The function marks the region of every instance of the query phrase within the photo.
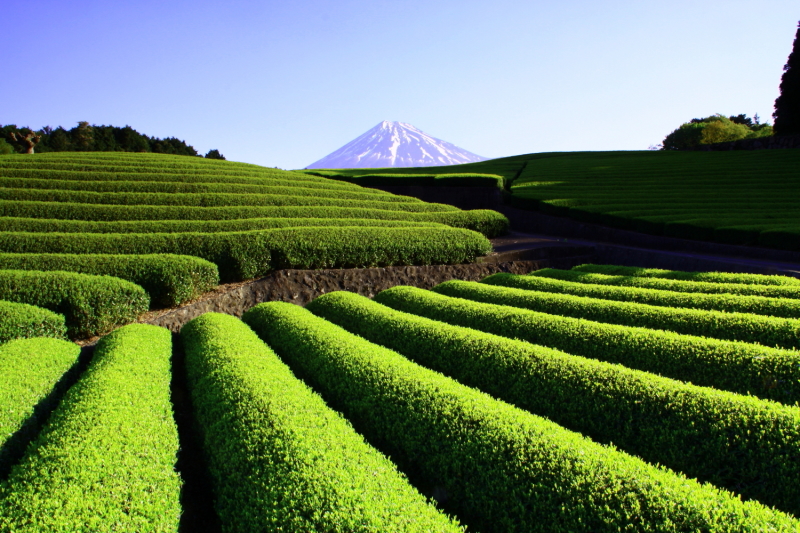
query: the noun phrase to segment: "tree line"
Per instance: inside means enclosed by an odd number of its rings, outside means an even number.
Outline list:
[[[98,151],[144,152],[191,156],[200,156],[194,147],[174,137],[163,138],[151,137],[140,133],[129,126],[119,127],[107,125],[92,125],[82,120],[78,125],[68,130],[60,126],[56,128],[48,126],[36,131],[26,127],[19,127],[13,124],[0,126],[0,154],[21,153],[45,153],[49,152]],[[209,151],[204,157],[214,159],[226,159],[219,151],[215,149]]]

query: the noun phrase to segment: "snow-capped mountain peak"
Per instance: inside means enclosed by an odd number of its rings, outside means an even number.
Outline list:
[[[431,136],[407,123],[384,121],[329,155],[311,164],[306,168],[371,168],[394,167],[417,167],[451,165],[481,161],[487,159]]]

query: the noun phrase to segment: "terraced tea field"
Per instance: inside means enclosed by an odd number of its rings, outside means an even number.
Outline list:
[[[179,444],[170,412],[170,371],[172,351],[185,352],[185,373],[218,515],[224,531],[649,531],[800,531],[800,328],[800,280],[747,274],[678,273],[587,264],[569,271],[545,269],[526,276],[497,274],[478,282],[449,281],[429,290],[395,286],[370,299],[346,291],[323,295],[304,308],[284,302],[259,303],[240,319],[210,312],[186,324],[171,347],[167,330],[145,325],[126,326],[103,338],[92,360],[24,452],[19,451],[20,432],[33,409],[78,358],[74,345],[53,338],[18,339],[0,346],[0,425],[16,452],[0,458],[0,529],[12,531],[177,531],[186,500],[181,498],[181,477],[172,468]]]
[[[492,250],[487,238],[506,231],[509,222],[499,213],[484,210],[464,211],[449,205],[425,203],[415,198],[399,196],[338,181],[252,165],[181,156],[128,153],[61,153],[0,156],[0,299],[33,305],[65,315],[67,334],[72,338],[98,335],[130,321],[150,307],[179,306],[220,283],[253,279],[276,269],[297,268],[303,269],[465,263]]]
[[[608,152],[574,152],[529,154],[462,165],[434,168],[439,176],[478,173],[500,175],[510,187],[506,201],[513,206],[649,234],[741,245],[754,245],[800,251],[800,149],[718,152],[632,151]],[[352,181],[367,179],[377,183],[379,176],[394,176],[395,184],[405,184],[403,175],[419,173],[422,169],[370,169],[368,177],[363,169],[335,170]],[[431,184],[446,185],[448,179],[430,180]]]

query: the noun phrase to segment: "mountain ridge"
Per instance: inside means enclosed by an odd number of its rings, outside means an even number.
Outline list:
[[[483,161],[487,159],[423,132],[409,123],[383,121],[377,125],[337,150],[306,167],[310,169],[315,168],[369,168],[442,166]]]

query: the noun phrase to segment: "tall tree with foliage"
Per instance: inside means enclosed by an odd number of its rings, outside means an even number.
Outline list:
[[[785,135],[800,134],[800,22],[798,22],[798,28],[790,55],[784,68],[780,86],[780,96],[775,100],[774,125],[775,135]]]
[[[769,136],[773,135],[773,128],[767,123],[761,124],[756,116],[752,119],[743,114],[728,117],[718,114],[700,119],[696,118],[684,124],[666,136],[662,144],[662,150],[691,150],[703,145]]]

